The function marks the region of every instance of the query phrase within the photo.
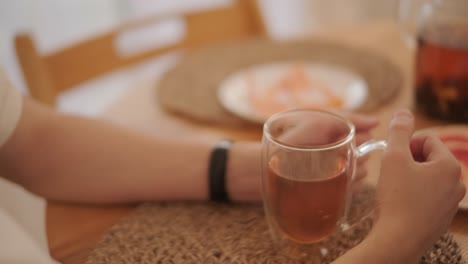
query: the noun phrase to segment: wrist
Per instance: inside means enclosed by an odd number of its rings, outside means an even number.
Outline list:
[[[261,145],[257,142],[236,142],[231,145],[229,156],[229,159],[227,163],[226,182],[226,189],[232,201],[256,201],[260,200],[261,172],[261,164],[260,160],[261,152]]]
[[[410,231],[404,232],[404,228],[393,225],[381,225],[377,222],[368,236],[363,242],[363,243],[375,257],[377,257],[386,261],[382,263],[401,263],[403,264],[418,263],[424,252],[412,236]]]

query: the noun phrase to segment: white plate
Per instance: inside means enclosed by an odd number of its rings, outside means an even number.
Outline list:
[[[460,153],[464,151],[468,152],[468,125],[451,125],[447,126],[437,127],[429,129],[425,129],[418,132],[418,134],[433,133],[439,137],[458,159],[462,170],[463,181],[468,189],[468,158],[465,154]],[[466,195],[459,204],[459,208],[464,210],[468,210],[468,195]],[[462,155],[465,155],[463,158]]]
[[[220,85],[218,92],[218,97],[222,105],[230,112],[242,118],[256,122],[263,123],[271,115],[278,112],[294,108],[338,108],[350,110],[358,108],[365,101],[368,91],[367,83],[361,76],[346,68],[327,64],[292,62],[282,62],[269,64],[255,65],[234,73],[226,78]]]

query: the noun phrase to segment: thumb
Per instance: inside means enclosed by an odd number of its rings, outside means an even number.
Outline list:
[[[410,111],[406,110],[401,110],[394,113],[393,118],[390,123],[388,134],[388,146],[389,150],[397,150],[401,153],[405,153],[411,156],[410,145],[411,140],[414,129],[414,118]]]

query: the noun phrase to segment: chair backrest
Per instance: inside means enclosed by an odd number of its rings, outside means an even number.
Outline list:
[[[149,50],[142,53],[129,56],[122,56],[116,49],[116,39],[122,32],[160,21],[162,17],[154,17],[124,25],[114,30],[53,53],[41,55],[38,51],[31,35],[27,34],[18,34],[15,38],[15,48],[28,89],[32,97],[47,104],[54,105],[58,93],[80,83],[116,69],[127,66],[178,48],[195,48],[210,43],[263,35],[266,31],[256,0],[235,0],[232,5],[227,7],[180,15],[185,21],[185,35],[179,42]]]

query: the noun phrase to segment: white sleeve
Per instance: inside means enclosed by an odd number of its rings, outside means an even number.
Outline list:
[[[20,118],[22,106],[22,96],[19,90],[14,88],[1,68],[0,70],[0,147],[7,141],[14,131]]]

